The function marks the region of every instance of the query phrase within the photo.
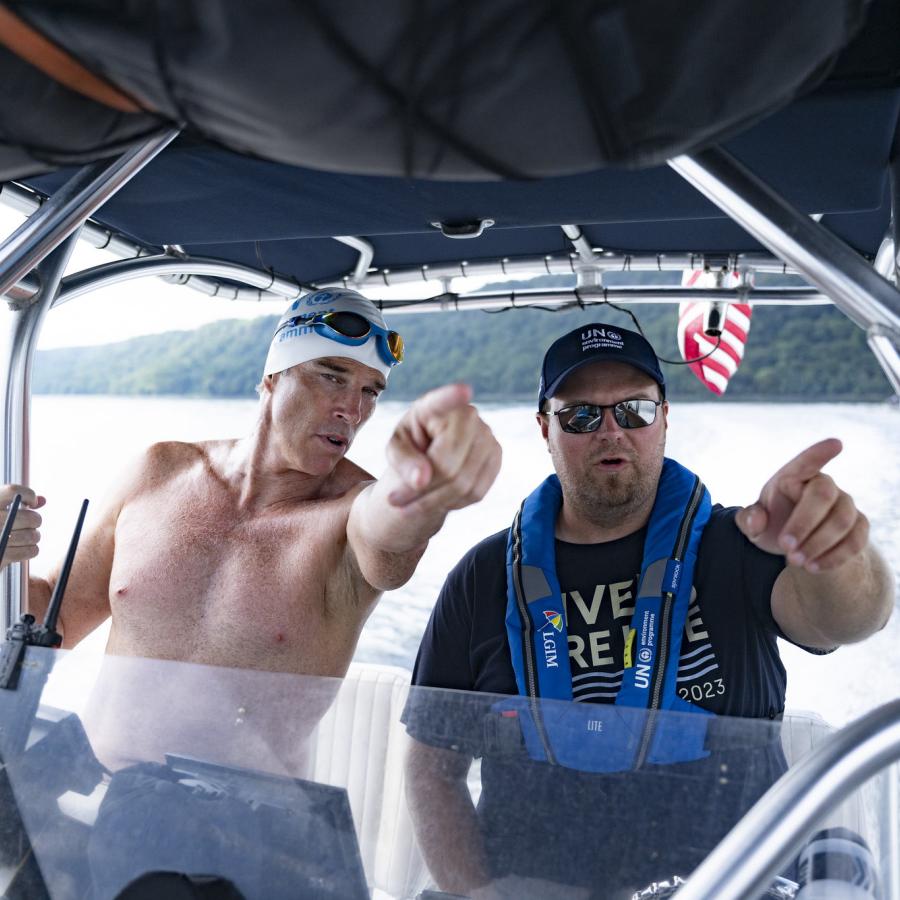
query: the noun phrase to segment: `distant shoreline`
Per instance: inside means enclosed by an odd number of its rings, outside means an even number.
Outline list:
[[[277,317],[262,317],[250,320],[224,320],[190,332],[172,332],[135,338],[124,342],[91,347],[39,350],[34,361],[33,391],[124,396],[186,396],[239,399],[253,397]],[[397,325],[406,340],[407,362],[392,373],[389,395],[407,401],[432,388],[454,381],[470,383],[479,401],[505,404],[535,401],[542,357],[550,340],[598,313],[575,311],[500,317],[472,311],[459,313],[439,323],[426,316],[398,317]],[[893,388],[867,345],[865,334],[838,311],[824,306],[807,309],[755,309],[752,328],[741,367],[731,376],[725,396],[732,402],[782,402],[792,404],[814,402],[884,402]],[[649,306],[641,308],[642,328],[663,359],[678,359],[674,310]],[[688,366],[672,363],[664,368],[669,397],[680,403],[714,401],[717,396],[708,391]],[[606,311],[613,319],[622,313]]]

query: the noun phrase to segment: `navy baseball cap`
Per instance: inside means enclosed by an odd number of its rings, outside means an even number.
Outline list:
[[[539,390],[538,407],[540,411],[546,399],[554,395],[565,378],[583,365],[603,361],[618,362],[630,365],[646,373],[658,383],[664,399],[666,390],[665,379],[655,352],[649,342],[639,333],[599,323],[593,323],[578,327],[555,341],[548,349],[543,360]]]

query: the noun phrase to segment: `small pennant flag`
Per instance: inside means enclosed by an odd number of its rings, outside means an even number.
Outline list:
[[[736,372],[743,358],[745,344],[749,333],[752,309],[747,303],[719,303],[721,339],[717,349],[716,344],[717,338],[706,334],[705,329],[714,305],[712,301],[687,301],[680,304],[677,337],[679,350],[683,359],[689,362],[689,367],[700,381],[712,392],[718,395],[724,394],[730,379]],[[715,273],[697,270],[684,272],[683,285],[697,287],[717,287]],[[726,287],[737,286],[737,274],[726,275]]]

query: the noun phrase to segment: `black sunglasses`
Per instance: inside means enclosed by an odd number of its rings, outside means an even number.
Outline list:
[[[646,399],[627,399],[612,405],[598,405],[583,403],[569,405],[547,414],[557,416],[562,430],[568,433],[579,434],[589,433],[598,429],[602,423],[604,410],[611,409],[616,422],[622,429],[631,429],[649,426],[655,421],[657,407],[662,405],[662,401]]]

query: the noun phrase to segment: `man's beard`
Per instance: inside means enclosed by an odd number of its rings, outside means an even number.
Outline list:
[[[614,527],[636,512],[646,509],[648,514],[655,497],[662,464],[662,452],[659,458],[648,459],[641,468],[633,458],[628,458],[628,465],[624,471],[606,473],[592,468],[578,474],[571,472],[559,473],[565,499],[584,520],[601,527]]]

